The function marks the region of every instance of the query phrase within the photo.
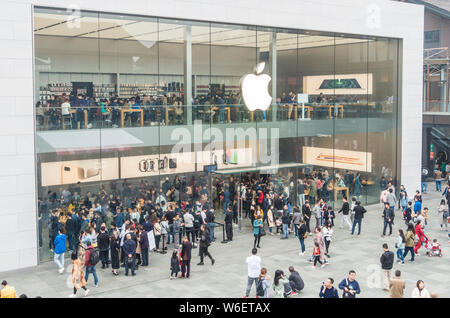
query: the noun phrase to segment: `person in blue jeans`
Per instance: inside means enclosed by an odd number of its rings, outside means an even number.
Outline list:
[[[358,235],[360,235],[361,231],[361,227],[363,215],[367,212],[365,208],[361,206],[361,205],[360,201],[356,201],[356,205],[354,209],[355,214],[354,215],[354,219],[353,223],[352,230],[351,234],[353,235],[356,227],[356,224],[358,224]]]
[[[284,208],[282,217],[283,231],[283,236],[279,239],[288,239],[289,231],[290,218],[289,214],[288,207],[287,205],[284,205]]]
[[[85,274],[85,279],[87,283],[89,277],[89,273],[92,273],[94,277],[94,283],[95,287],[98,287],[98,277],[96,272],[96,268],[95,264],[92,263],[91,258],[92,253],[94,249],[91,244],[91,240],[86,242],[87,248],[85,254],[85,264],[84,264],[86,269]]]
[[[55,249],[54,250],[54,260],[55,262],[58,266],[59,270],[58,270],[61,275],[64,271],[64,254],[66,250],[66,235],[62,233],[62,229],[60,227],[58,230],[58,235],[55,237],[54,242]]]
[[[396,242],[397,252],[397,262],[403,264],[404,264],[404,259],[405,241],[405,237],[402,229],[399,229],[398,231],[397,244]]]
[[[301,251],[300,255],[304,255],[305,251],[305,249],[304,238],[307,230],[306,225],[304,219],[300,219],[300,223],[298,231],[298,236],[301,247]]]

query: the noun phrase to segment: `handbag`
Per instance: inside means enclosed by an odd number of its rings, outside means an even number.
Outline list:
[[[259,235],[261,236],[265,236],[266,234],[266,233],[263,227],[261,229],[260,227]]]

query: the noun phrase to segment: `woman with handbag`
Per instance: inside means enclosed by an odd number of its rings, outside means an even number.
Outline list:
[[[264,229],[263,228],[262,215],[258,215],[256,219],[253,222],[253,233],[255,238],[254,241],[254,248],[256,247],[260,248],[260,240],[261,236],[265,235]]]

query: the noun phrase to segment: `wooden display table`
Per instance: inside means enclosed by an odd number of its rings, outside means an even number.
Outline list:
[[[349,188],[347,187],[334,187],[333,192],[334,190],[334,201],[336,204],[337,200],[337,193],[340,191],[344,191],[342,190],[346,191],[346,196],[348,200],[349,196]]]
[[[121,119],[120,117],[121,122],[121,126],[123,129],[124,125],[124,113],[127,113],[140,112],[140,117],[141,127],[145,126],[144,125],[144,113],[142,109],[141,109],[124,108],[120,109]]]
[[[227,111],[227,117],[228,123],[231,123],[231,118],[230,114],[231,110],[231,107],[229,107],[225,106],[225,110]],[[220,108],[219,106],[213,106],[212,109],[214,111],[218,114],[218,112]]]
[[[88,111],[86,110],[83,111],[84,115],[84,128],[87,129],[88,121]],[[72,107],[69,111],[71,116],[70,117],[72,120],[72,115],[77,113],[77,109],[72,109]],[[61,114],[62,126],[63,130],[65,129],[65,125],[64,118]],[[80,127],[76,127],[79,129],[80,129]],[[78,126],[78,121],[77,124]]]
[[[337,108],[339,114],[339,109],[340,111],[340,118],[343,118],[344,108],[344,106],[342,105],[336,105],[322,104],[318,104],[316,105],[311,105],[310,108],[311,106],[314,110],[314,114],[316,108],[328,108],[328,118],[331,119],[332,119],[332,112],[334,108]]]

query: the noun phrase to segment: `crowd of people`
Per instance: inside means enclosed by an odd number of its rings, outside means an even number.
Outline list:
[[[363,217],[366,211],[359,200],[360,176],[347,171],[342,175],[337,172],[331,174],[326,170],[303,170],[296,181],[292,173],[272,175],[244,174],[237,181],[232,176],[224,178],[215,177],[210,180],[205,176],[193,176],[189,179],[182,176],[164,177],[157,183],[142,179],[137,185],[124,180],[120,186],[115,180],[110,182],[108,191],[103,184],[97,193],[87,192],[83,194],[80,182],[62,190],[58,195],[55,191],[48,191],[46,198],[39,198],[39,245],[43,245],[43,230],[48,231],[48,244],[60,274],[64,273],[66,254],[71,255],[73,270],[74,296],[83,288],[87,294],[86,283],[92,273],[95,287],[99,285],[96,267],[101,265],[102,269],[111,267],[112,275],[118,276],[123,266],[126,275],[135,275],[139,267],[148,267],[151,263],[149,256],[151,252],[164,253],[173,250],[170,262],[170,278],[190,278],[192,249],[198,249],[200,260],[197,265],[204,265],[205,258],[209,258],[213,266],[216,261],[207,249],[215,240],[215,227],[223,225],[225,241],[233,241],[233,224],[238,223],[240,210],[243,223],[252,228],[254,248],[262,248],[264,235],[281,235],[280,239],[287,239],[293,235],[299,241],[300,255],[305,255],[307,238],[312,237],[312,253],[307,259],[315,269],[318,262],[321,267],[328,266],[336,217],[342,213],[340,228],[346,227],[353,236],[358,225],[357,235],[361,234]],[[421,247],[425,245],[427,256],[442,255],[440,244],[427,233],[428,209],[422,207],[422,196],[417,190],[412,203],[404,187],[400,186],[397,199],[394,182],[382,180],[379,186],[385,186],[380,195],[382,207],[383,231],[381,236],[392,235],[396,205],[407,228],[397,232],[397,262],[404,265],[407,254],[411,254],[411,263],[418,255]],[[350,201],[345,195],[341,196],[342,204],[340,208],[330,202],[327,184],[342,182],[350,185],[353,196]],[[438,210],[442,219],[441,229],[448,230],[450,192],[448,183],[443,193],[444,197]],[[267,270],[263,273],[261,268],[249,271],[249,283],[267,274]],[[224,209],[224,224],[216,222],[216,211]],[[284,275],[281,270],[274,275],[274,282],[285,281]],[[331,277],[324,284],[326,294],[334,282]],[[280,287],[272,291],[277,295],[287,295]],[[296,279],[298,286],[290,289],[295,292],[301,290],[300,280]]]

